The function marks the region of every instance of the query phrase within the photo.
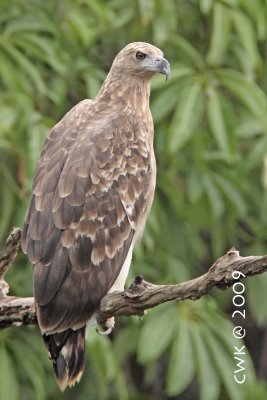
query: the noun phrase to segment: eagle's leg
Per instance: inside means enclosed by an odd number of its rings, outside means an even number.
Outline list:
[[[116,279],[112,286],[108,292],[109,293],[116,292],[120,292],[124,291],[125,284],[128,273],[130,268],[132,256],[133,247],[133,243],[129,249],[128,253],[125,259],[122,267],[119,274]],[[101,317],[101,313],[98,312],[96,318],[96,319],[99,324],[103,324],[106,329],[102,331],[97,330],[98,333],[102,335],[109,335],[112,331],[115,325],[115,318],[113,317],[106,319],[103,318],[103,314]]]

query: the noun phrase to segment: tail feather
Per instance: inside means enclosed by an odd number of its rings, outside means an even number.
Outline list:
[[[84,368],[85,338],[85,334],[86,326],[76,330],[69,329],[60,333],[48,335],[43,335],[44,342],[48,350],[49,356],[53,363],[54,371],[57,382],[61,390],[64,391],[68,386],[72,386],[80,381]]]

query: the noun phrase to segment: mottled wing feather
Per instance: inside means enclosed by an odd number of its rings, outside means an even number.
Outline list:
[[[150,155],[144,137],[144,126],[132,115],[125,117],[118,116],[110,118],[105,114],[92,115],[87,111],[91,104],[82,102],[68,113],[51,131],[45,144],[36,172],[33,184],[33,192],[26,217],[22,237],[22,247],[34,265],[34,288],[39,324],[42,330],[46,332],[62,330],[85,324],[97,307],[101,298],[106,294],[116,280],[133,240],[138,225],[147,206],[147,190],[150,178]]]

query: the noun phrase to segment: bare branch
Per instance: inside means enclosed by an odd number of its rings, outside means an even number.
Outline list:
[[[213,287],[221,289],[227,289],[243,276],[248,277],[262,273],[267,270],[267,255],[263,256],[257,256],[241,257],[236,249],[231,249],[227,254],[218,259],[204,275],[189,281],[183,283],[172,285],[155,285],[145,281],[142,277],[137,276],[134,281],[128,289],[122,292],[116,292],[108,294],[101,301],[97,318],[101,322],[112,316],[125,315],[142,315],[146,309],[152,308],[162,303],[173,300],[180,301],[189,299],[196,300],[210,292]],[[36,323],[36,319],[33,298],[23,298],[7,296],[0,298],[0,328],[5,328],[12,325],[18,326]],[[0,259],[0,276],[2,276],[1,270],[5,273],[8,267],[7,263],[1,264],[1,260],[6,260],[13,261],[18,247],[19,233],[14,237],[14,230],[9,238],[5,249],[1,254]],[[18,239],[16,247],[14,238]],[[9,240],[13,233],[13,240]],[[3,264],[5,268],[1,268]]]
[[[172,285],[154,285],[145,281],[141,277],[136,277],[135,281],[128,290],[119,293],[107,294],[102,300],[100,306],[100,311],[103,319],[111,316],[122,315],[142,315],[145,310],[156,306],[162,303],[173,300],[180,301],[189,299],[196,300],[209,293],[212,288],[227,289],[237,281],[241,280],[243,276],[247,277],[263,273],[267,270],[267,255],[263,256],[255,256],[243,257],[239,256],[239,252],[232,248],[227,254],[218,259],[207,272],[199,277],[183,283]],[[239,271],[241,276],[237,279]]]
[[[36,315],[35,312],[34,301],[33,297],[22,298],[20,297],[7,296],[0,299],[0,328],[6,328],[12,326],[16,326],[27,325],[37,323]]]

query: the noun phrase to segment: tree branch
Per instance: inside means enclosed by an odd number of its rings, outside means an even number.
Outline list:
[[[0,253],[0,298],[6,296],[9,291],[9,285],[5,282],[4,278],[9,268],[13,262],[15,258],[20,247],[20,243],[21,231],[19,228],[14,228],[7,239],[5,247]]]
[[[267,270],[267,255],[263,256],[255,256],[241,257],[236,249],[231,249],[227,254],[218,259],[210,268],[207,272],[199,277],[183,283],[171,285],[154,285],[144,280],[141,276],[137,276],[134,281],[128,289],[122,292],[116,292],[108,294],[101,300],[97,319],[101,322],[112,316],[125,315],[142,315],[146,309],[152,308],[162,303],[173,300],[180,301],[189,299],[196,300],[209,293],[212,288],[226,289],[244,277],[248,277],[262,273]],[[36,323],[36,319],[33,298],[23,298],[7,296],[0,291],[0,328],[5,328],[12,325],[18,326]],[[3,281],[3,277],[15,257],[19,246],[20,234],[15,230],[13,230],[7,241],[6,247],[0,254],[0,289]]]

